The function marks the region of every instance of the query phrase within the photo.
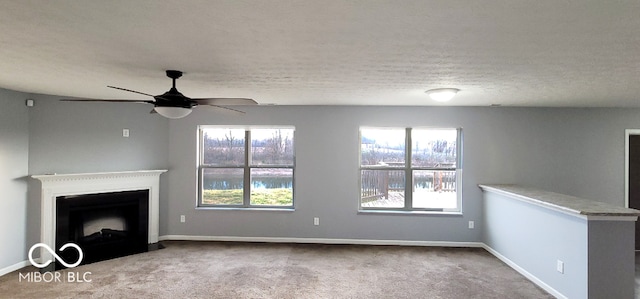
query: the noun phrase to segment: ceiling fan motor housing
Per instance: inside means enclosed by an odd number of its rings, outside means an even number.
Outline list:
[[[175,88],[171,88],[170,90],[161,95],[154,97],[155,101],[154,105],[158,107],[173,107],[192,108],[198,104],[189,98],[185,96],[181,93]]]

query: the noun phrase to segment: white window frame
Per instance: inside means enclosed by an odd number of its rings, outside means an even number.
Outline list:
[[[387,212],[416,213],[414,212],[445,214],[460,214],[462,211],[462,175],[463,169],[462,160],[463,137],[462,128],[430,127],[388,127],[364,126],[359,128],[359,153],[358,192],[359,196],[358,201],[358,208],[360,212]],[[456,166],[451,168],[421,167],[412,167],[411,163],[412,153],[412,145],[411,132],[413,129],[420,130],[442,130],[444,129],[457,131],[456,144]],[[455,171],[456,181],[456,208],[447,209],[445,208],[413,208],[413,170],[444,171]],[[382,166],[362,166],[362,129],[405,129],[405,163],[404,167]],[[363,206],[362,197],[362,170],[387,170],[404,171],[405,175],[404,200],[404,207],[367,207]]]
[[[228,209],[248,209],[271,210],[295,210],[295,147],[295,126],[231,126],[209,125],[198,125],[197,164],[197,174],[198,182],[197,187],[198,189],[196,207],[201,208]],[[293,139],[293,165],[251,165],[251,130],[257,129],[286,129],[293,130],[294,134]],[[291,205],[251,205],[251,169],[258,169],[260,168],[280,168],[292,170],[292,201]],[[207,165],[203,164],[204,158],[204,151],[202,147],[204,146],[204,129],[241,129],[245,131],[244,138],[245,142],[244,165]],[[202,201],[203,192],[204,174],[204,169],[216,169],[214,168],[229,169],[235,168],[244,170],[243,183],[243,203],[239,205],[226,205],[204,204]]]

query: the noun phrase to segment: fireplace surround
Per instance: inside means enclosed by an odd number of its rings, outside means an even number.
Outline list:
[[[31,177],[41,182],[41,235],[40,242],[45,244],[51,248],[56,248],[57,202],[59,198],[72,198],[76,196],[139,190],[148,190],[148,207],[147,244],[154,244],[158,242],[159,226],[159,176],[168,170],[142,170],[140,171],[106,172],[98,173],[58,174],[36,175]],[[40,256],[42,261],[52,260],[53,256],[41,247]]]

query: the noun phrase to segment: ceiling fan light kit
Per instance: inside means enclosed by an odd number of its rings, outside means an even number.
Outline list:
[[[176,80],[184,74],[180,71],[174,70],[166,70],[166,76],[172,79],[172,87],[169,91],[157,96],[129,89],[112,86],[107,87],[120,90],[152,97],[154,100],[126,100],[86,99],[62,99],[62,101],[108,102],[119,102],[142,103],[154,104],[154,111],[163,116],[170,119],[177,119],[182,118],[190,114],[194,108],[200,105],[206,105],[215,107],[237,113],[245,113],[242,111],[222,106],[220,105],[257,105],[258,103],[252,99],[246,98],[190,98],[185,96],[176,89]]]
[[[177,107],[161,107],[157,106],[153,109],[160,115],[170,119],[177,119],[185,117],[191,113],[193,111],[189,108]]]
[[[435,89],[427,90],[426,92],[432,100],[434,100],[440,102],[446,102],[452,99],[460,90],[455,88],[437,88],[439,89]]]

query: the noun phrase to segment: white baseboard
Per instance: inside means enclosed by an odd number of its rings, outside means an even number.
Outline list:
[[[0,269],[0,276],[2,276],[9,273],[25,267],[31,265],[31,263],[27,260],[28,261],[23,261],[7,267]]]
[[[534,275],[524,269],[506,257],[487,245],[482,242],[482,247],[497,258],[502,261],[525,277],[557,298],[569,298],[564,295],[547,284]]]
[[[184,235],[166,235],[158,237],[160,241],[178,240],[181,241],[221,241],[244,242],[288,243],[333,244],[364,245],[387,245],[410,246],[425,246],[448,247],[483,247],[484,244],[480,242],[461,242],[439,241],[419,241],[397,240],[384,240],[362,239],[341,239],[319,238],[301,238],[279,237],[247,237],[225,236],[206,236]]]

